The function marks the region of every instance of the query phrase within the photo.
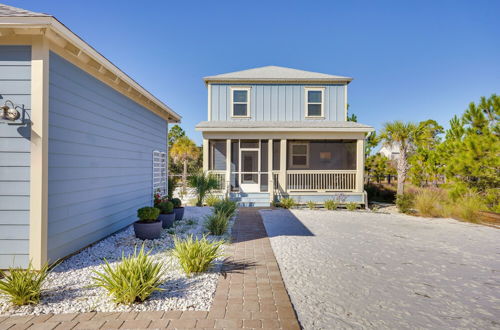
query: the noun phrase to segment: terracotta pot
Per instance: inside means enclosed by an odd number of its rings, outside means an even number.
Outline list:
[[[155,239],[160,238],[161,233],[162,229],[162,221],[158,220],[151,222],[137,221],[133,224],[136,237],[140,239]]]

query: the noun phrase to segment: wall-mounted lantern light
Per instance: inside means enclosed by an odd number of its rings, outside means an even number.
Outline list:
[[[20,111],[17,110],[15,105],[12,101],[8,100],[6,100],[4,104],[0,109],[0,118],[4,120],[13,121],[17,120],[19,119],[21,115]]]

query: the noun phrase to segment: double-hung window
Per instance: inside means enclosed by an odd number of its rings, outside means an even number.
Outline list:
[[[309,168],[309,144],[306,142],[291,142],[290,145],[290,155],[289,162],[291,168]]]
[[[305,88],[305,112],[306,112],[305,116],[309,118],[319,118],[324,117],[324,88]]]
[[[233,87],[231,90],[231,97],[232,117],[250,117],[250,88],[237,87]]]

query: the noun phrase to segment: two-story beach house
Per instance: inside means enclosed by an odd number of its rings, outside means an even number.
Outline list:
[[[204,78],[208,91],[208,121],[199,123],[196,128],[203,133],[203,158],[204,170],[215,174],[219,180],[221,192],[240,202],[243,206],[269,206],[270,202],[285,197],[293,197],[298,204],[313,201],[319,204],[331,198],[341,203],[354,202],[364,205],[367,201],[363,186],[364,162],[364,139],[374,128],[355,122],[347,121],[347,87],[352,78],[274,66],[267,66],[242,71],[212,76]]]

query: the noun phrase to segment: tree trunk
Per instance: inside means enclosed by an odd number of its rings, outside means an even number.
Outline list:
[[[407,152],[406,148],[402,147],[400,147],[400,155],[398,159],[397,168],[398,175],[397,182],[397,194],[400,195],[404,194],[404,185],[406,178],[408,168],[407,157]]]
[[[187,192],[187,168],[188,162],[189,161],[185,160],[183,162],[183,178],[182,176],[183,182],[183,193],[186,194]]]

